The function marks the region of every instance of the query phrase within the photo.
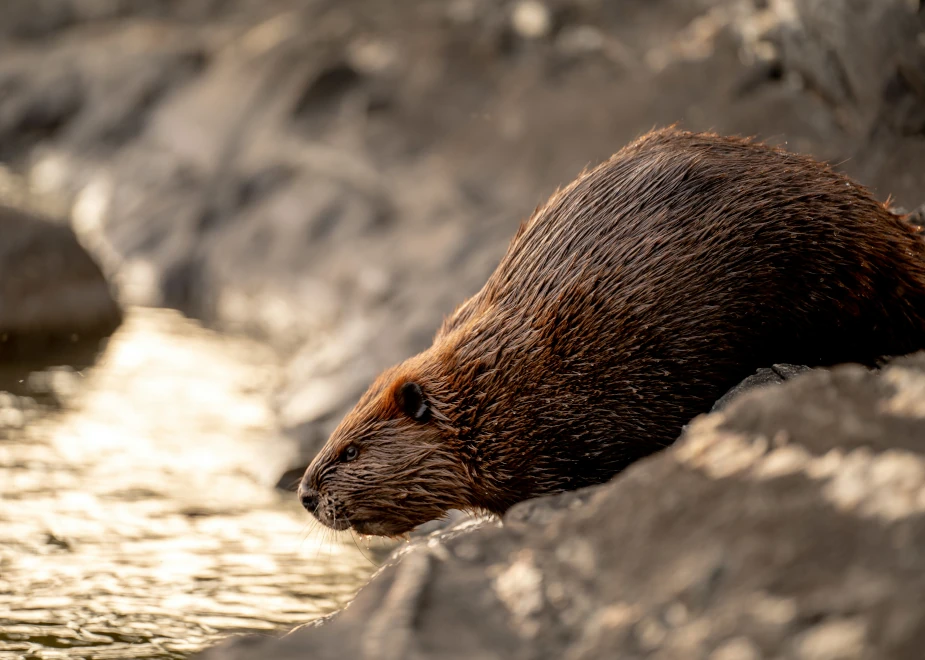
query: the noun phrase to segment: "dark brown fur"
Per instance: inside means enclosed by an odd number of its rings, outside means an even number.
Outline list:
[[[339,426],[305,474],[300,489],[305,505],[326,525],[375,534],[398,535],[453,508],[502,512],[519,500],[606,481],[630,463],[674,442],[682,426],[757,368],[782,362],[820,366],[849,361],[873,364],[880,356],[906,353],[925,347],[925,242],[862,187],[809,158],[738,139],[668,130],[647,134],[555,195],[520,227],[500,265],[483,288],[445,321],[430,349],[383,373]],[[419,384],[428,411],[416,422],[403,407],[400,387],[408,381]]]

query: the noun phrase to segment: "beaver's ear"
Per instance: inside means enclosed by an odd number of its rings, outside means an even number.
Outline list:
[[[408,416],[416,421],[425,421],[429,414],[429,407],[425,401],[421,387],[415,382],[410,381],[405,383],[398,388],[395,393],[396,403],[401,410]]]

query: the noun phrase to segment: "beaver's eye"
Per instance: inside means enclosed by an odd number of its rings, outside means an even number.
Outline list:
[[[396,392],[396,402],[399,408],[408,416],[416,421],[425,421],[429,412],[429,408],[424,399],[423,392],[418,384],[410,381],[403,384]]]
[[[345,462],[349,462],[354,460],[358,457],[359,453],[358,449],[355,445],[351,445],[344,449],[341,455],[341,460]]]

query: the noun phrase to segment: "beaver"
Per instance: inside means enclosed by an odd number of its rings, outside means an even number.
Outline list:
[[[693,417],[708,410],[726,391],[759,368],[779,363],[825,366],[849,361],[873,366],[882,356],[904,354],[925,347],[925,243],[911,224],[876,200],[868,190],[821,162],[752,140],[669,129],[648,133],[556,193],[521,224],[501,262],[482,289],[445,320],[430,348],[381,374],[342,422],[305,472],[298,491],[303,504],[322,524],[365,534],[399,536],[453,508],[501,513],[520,500],[604,482],[638,459],[670,445]]]

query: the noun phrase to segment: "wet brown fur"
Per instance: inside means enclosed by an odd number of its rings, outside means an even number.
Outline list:
[[[808,158],[744,140],[667,129],[647,134],[560,191],[521,225],[502,261],[483,289],[446,320],[430,349],[383,373],[339,426],[305,474],[300,490],[316,489],[321,500],[315,515],[327,525],[393,536],[455,508],[502,512],[519,500],[605,481],[635,460],[674,442],[682,426],[757,368],[783,362],[821,366],[844,362],[874,363],[880,356],[902,354],[925,347],[925,241],[860,185]],[[420,384],[431,415],[415,422],[396,403],[396,391],[408,380]],[[358,449],[356,460],[345,462],[342,454],[350,444]]]

